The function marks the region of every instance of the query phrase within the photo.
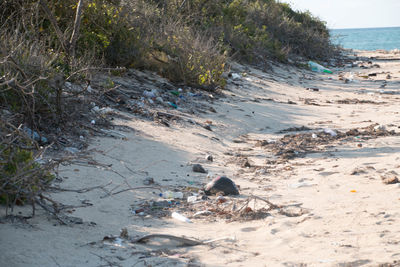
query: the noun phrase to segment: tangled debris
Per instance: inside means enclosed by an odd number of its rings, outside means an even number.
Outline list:
[[[386,102],[380,101],[380,102],[369,100],[362,100],[355,98],[351,99],[349,98],[345,98],[347,99],[343,99],[334,101],[327,100],[326,103],[346,104],[376,104],[374,105],[386,104]]]
[[[267,199],[252,195],[245,198],[224,196],[220,195],[208,197],[204,195],[185,192],[187,199],[177,200],[173,199],[152,201],[147,201],[135,207],[132,207],[132,211],[136,216],[158,217],[156,218],[170,217],[172,213],[176,212],[190,219],[190,221],[201,220],[215,221],[216,220],[224,220],[228,222],[237,221],[246,221],[263,219],[271,215],[271,211],[275,211],[279,214],[290,217],[298,217],[308,212],[305,209],[301,208],[301,204],[287,205],[281,205],[275,204]]]
[[[371,124],[373,125],[358,129],[357,128],[351,129],[345,132],[336,131],[329,129],[315,133],[310,132],[306,133],[290,134],[286,135],[275,142],[269,142],[265,140],[257,141],[256,146],[261,146],[272,153],[277,157],[284,161],[298,157],[302,157],[309,153],[324,152],[327,146],[343,141],[356,141],[373,139],[385,136],[397,136],[400,134],[393,130],[389,131],[384,127],[377,124]]]

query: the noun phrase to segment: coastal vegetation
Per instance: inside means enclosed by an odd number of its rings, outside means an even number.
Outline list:
[[[39,133],[61,132],[69,127],[68,123],[77,110],[84,110],[91,98],[81,95],[65,92],[66,83],[74,82],[83,83],[89,81],[91,71],[106,68],[117,74],[125,68],[136,68],[154,71],[171,81],[210,91],[223,88],[226,82],[223,75],[229,59],[263,68],[270,61],[286,62],[290,57],[295,56],[316,60],[326,60],[337,53],[337,48],[331,44],[329,33],[325,23],[308,12],[295,11],[287,4],[271,0],[90,0],[5,0],[0,3],[0,137],[0,202],[8,205],[22,203],[26,200],[32,201],[46,189],[53,177],[50,172],[56,163],[39,161],[46,144]]]

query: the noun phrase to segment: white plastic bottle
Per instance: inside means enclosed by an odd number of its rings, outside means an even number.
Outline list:
[[[178,199],[182,199],[183,197],[183,193],[181,192],[174,192],[170,191],[166,191],[162,193],[160,193],[160,197],[162,197],[166,199],[171,199],[175,198]]]

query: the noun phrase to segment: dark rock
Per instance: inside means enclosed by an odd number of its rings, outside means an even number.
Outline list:
[[[244,168],[250,168],[251,166],[251,165],[248,159],[244,159],[246,160],[243,162],[241,167]]]
[[[211,126],[207,124],[208,125],[203,126],[203,128],[207,130],[212,131]]]
[[[207,173],[205,169],[199,164],[194,164],[192,168],[193,172],[203,173]]]
[[[214,195],[220,192],[221,192],[225,195],[239,195],[239,191],[235,183],[230,179],[224,176],[221,176],[214,179],[209,183],[205,186],[205,193],[208,195]]]
[[[212,163],[213,159],[213,156],[209,154],[207,155],[206,156],[206,160],[211,161]]]

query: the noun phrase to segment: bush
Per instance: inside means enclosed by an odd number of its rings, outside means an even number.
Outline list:
[[[12,207],[16,204],[21,205],[28,201],[33,204],[35,197],[47,189],[54,177],[51,172],[54,166],[53,163],[47,162],[41,165],[36,161],[41,152],[37,150],[34,143],[18,129],[14,128],[11,124],[1,119],[0,122],[0,132],[1,136],[0,141],[0,204],[5,204]]]
[[[267,59],[285,61],[290,53],[318,60],[325,60],[338,51],[329,41],[329,32],[324,23],[307,12],[294,12],[289,5],[272,0],[193,0],[189,1],[155,0],[89,0],[85,1],[71,0],[3,0],[0,4],[0,97],[0,111],[12,111],[15,115],[12,121],[13,130],[8,129],[2,114],[2,134],[15,135],[14,130],[23,124],[38,132],[65,126],[72,117],[72,113],[79,113],[79,107],[89,107],[76,95],[64,91],[66,80],[85,79],[86,72],[80,70],[90,66],[113,66],[143,68],[153,70],[173,81],[212,91],[225,85],[223,75],[228,57],[260,66]],[[33,198],[43,190],[51,179],[46,168],[34,162],[38,148],[25,148],[26,138],[19,137],[14,140],[0,143],[0,201],[13,202]],[[20,173],[33,174],[22,179]],[[68,103],[72,98],[78,107]]]

